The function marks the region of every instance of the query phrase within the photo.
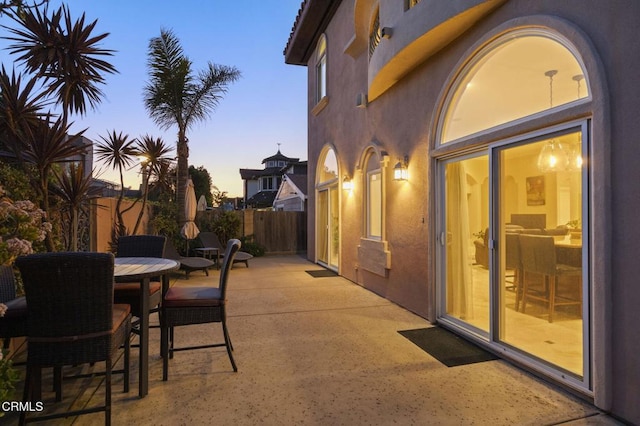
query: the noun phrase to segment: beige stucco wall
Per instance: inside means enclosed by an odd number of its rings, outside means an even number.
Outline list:
[[[115,223],[117,198],[100,198],[95,200],[92,209],[92,226],[91,251],[106,252],[110,251],[110,244],[112,237],[113,224]],[[142,203],[138,202],[134,207],[123,215],[126,226],[130,233],[135,225],[140,211],[142,207]],[[149,222],[149,209],[142,218],[139,229],[137,233],[142,234],[149,232],[148,226]],[[129,200],[123,200],[121,211],[123,211],[134,203]]]
[[[434,321],[434,244],[432,219],[436,206],[432,195],[434,188],[432,164],[434,126],[444,91],[463,61],[479,42],[500,29],[537,22],[553,25],[580,48],[594,86],[594,102],[583,110],[573,110],[560,119],[592,117],[591,196],[593,316],[591,320],[594,339],[594,381],[596,404],[631,422],[640,423],[640,406],[637,401],[640,384],[640,367],[637,362],[640,338],[640,328],[635,325],[640,298],[635,257],[640,251],[640,222],[636,219],[640,205],[640,145],[638,141],[640,122],[636,117],[640,102],[637,73],[640,68],[640,38],[635,34],[640,8],[640,2],[630,0],[604,1],[509,0],[471,26],[459,37],[431,56],[364,108],[356,108],[356,94],[367,93],[369,82],[368,53],[351,56],[344,51],[354,36],[354,1],[343,1],[325,31],[327,37],[328,103],[318,114],[309,113],[309,188],[314,188],[318,155],[326,144],[334,145],[340,166],[339,175],[353,176],[355,188],[352,194],[341,191],[341,243],[340,274]],[[363,228],[362,175],[356,168],[363,151],[374,140],[389,154],[388,174],[401,156],[409,155],[410,180],[404,183],[386,179],[385,227],[391,261],[387,278],[359,269],[357,253]],[[308,257],[315,261],[315,192],[309,190],[309,214]],[[309,65],[309,111],[313,109],[313,86],[315,71],[312,61]],[[529,130],[554,124],[542,120],[530,125]],[[495,137],[510,137],[506,132]]]

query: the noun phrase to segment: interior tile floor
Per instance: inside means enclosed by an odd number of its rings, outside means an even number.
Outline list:
[[[159,328],[151,329],[149,395],[142,399],[137,398],[137,348],[132,351],[132,380],[130,393],[122,394],[122,375],[114,376],[112,418],[113,425],[135,424],[140,425],[257,425],[463,425],[611,425],[622,424],[602,413],[592,405],[501,360],[448,368],[403,337],[396,331],[431,326],[428,321],[341,277],[312,278],[305,270],[321,268],[300,256],[269,256],[252,259],[249,268],[239,264],[231,272],[228,296],[228,325],[239,370],[233,372],[224,348],[176,353],[170,363],[169,380],[162,382],[162,364],[159,354]],[[64,403],[54,404],[49,373],[44,380],[43,398],[47,409],[65,410],[69,404],[84,405],[102,399],[104,390],[100,378],[65,382]],[[176,328],[176,341],[196,342],[208,335],[220,336],[219,324]],[[189,281],[176,274],[171,285],[190,285],[217,284],[218,272],[212,269],[208,278],[201,272],[191,272]],[[103,414],[98,413],[59,421],[51,424],[93,425],[103,423]],[[7,425],[16,424],[17,416],[9,412],[0,422]]]

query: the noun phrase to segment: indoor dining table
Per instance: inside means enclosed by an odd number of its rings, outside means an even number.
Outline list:
[[[557,263],[578,267],[582,267],[582,247],[583,249],[582,239],[572,239],[568,236],[556,237],[554,242],[556,250]]]
[[[169,282],[168,273],[179,269],[180,263],[174,260],[161,258],[145,257],[116,257],[114,268],[114,279],[116,283],[140,281],[142,297],[140,299],[140,312],[147,313],[141,315],[140,322],[139,376],[139,397],[147,396],[148,390],[149,338],[149,317],[148,313],[151,307],[149,305],[149,289],[150,279],[154,277],[162,277],[162,289],[163,295],[169,286]]]

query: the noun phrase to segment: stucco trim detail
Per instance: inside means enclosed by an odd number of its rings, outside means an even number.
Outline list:
[[[388,249],[388,243],[383,241],[361,238],[358,247],[358,262],[360,268],[375,274],[386,278],[388,272],[391,268],[391,253]]]

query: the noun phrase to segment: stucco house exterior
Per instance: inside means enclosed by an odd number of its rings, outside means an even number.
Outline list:
[[[640,3],[633,0],[456,0],[304,0],[283,53],[287,63],[308,68],[308,255],[309,259],[482,346],[521,367],[580,396],[625,421],[640,425],[640,363],[640,328],[635,325],[640,299],[636,254],[640,252],[640,166],[640,121],[634,117],[639,109],[640,38],[636,35]],[[483,264],[477,261],[473,242],[480,240],[486,250]]]

